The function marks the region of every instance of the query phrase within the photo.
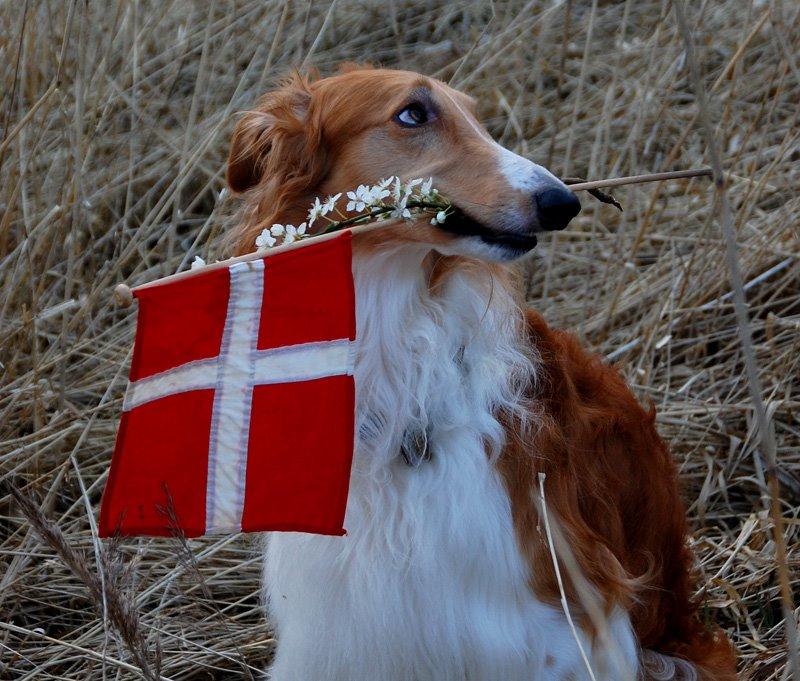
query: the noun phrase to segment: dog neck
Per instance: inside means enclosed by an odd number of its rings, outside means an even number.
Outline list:
[[[497,458],[505,441],[504,416],[523,416],[524,395],[535,376],[535,361],[524,338],[524,319],[504,272],[480,262],[458,257],[444,257],[421,245],[407,244],[383,252],[355,253],[354,264],[357,298],[358,349],[355,369],[358,394],[357,427],[360,448],[370,453],[356,464],[383,467],[404,459],[413,466],[436,452],[435,440],[454,430],[471,428],[486,444],[486,456]]]

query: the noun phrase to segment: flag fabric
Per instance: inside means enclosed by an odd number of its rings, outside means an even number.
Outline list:
[[[349,232],[326,241],[135,290],[139,310],[130,379],[100,514],[100,535],[169,535],[175,521],[185,536],[275,530],[342,535],[354,440],[354,397],[353,364],[355,332],[355,307]]]

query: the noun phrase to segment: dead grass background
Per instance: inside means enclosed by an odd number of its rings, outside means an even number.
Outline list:
[[[0,492],[0,679],[138,679],[137,661],[143,655],[164,679],[241,678],[264,668],[273,640],[258,601],[259,559],[248,536],[190,542],[192,551],[170,540],[133,540],[104,553],[96,539],[94,516],[104,484],[126,377],[135,313],[111,305],[111,287],[120,280],[134,285],[183,268],[197,254],[215,259],[231,202],[224,194],[223,163],[234,116],[291,65],[316,65],[325,74],[346,59],[414,69],[449,80],[479,98],[484,119],[497,140],[562,174],[598,178],[701,166],[708,162],[680,34],[668,0],[454,1],[332,2],[140,0],[20,0],[0,4],[0,476],[41,499],[42,517],[56,526],[87,569],[111,583],[88,589],[49,544],[44,545],[6,491]],[[584,196],[584,211],[566,232],[545,240],[528,264],[531,300],[553,323],[571,328],[624,370],[642,398],[656,402],[660,430],[672,443],[689,499],[707,616],[728,629],[741,655],[742,679],[784,679],[787,654],[765,486],[765,464],[755,430],[711,184],[702,179],[618,188],[624,214]],[[778,470],[794,600],[800,603],[800,372],[800,296],[799,237],[800,5],[778,0],[698,0],[685,5],[727,172],[763,395],[777,439]],[[132,628],[138,652],[132,655],[107,609],[117,603]]]

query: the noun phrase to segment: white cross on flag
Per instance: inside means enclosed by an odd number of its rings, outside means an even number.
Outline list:
[[[350,234],[345,234],[300,248],[143,287],[134,292],[140,307],[128,390],[100,515],[100,535],[165,535],[178,529],[188,536],[245,531],[286,530],[342,535],[354,438],[353,342],[356,334]]]

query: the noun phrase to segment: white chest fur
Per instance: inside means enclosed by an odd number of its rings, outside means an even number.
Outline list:
[[[484,271],[453,272],[432,295],[422,274],[423,251],[407,248],[355,262],[359,344],[356,367],[358,444],[356,448],[346,520],[347,536],[340,538],[285,533],[270,536],[266,548],[265,587],[279,644],[270,677],[279,681],[475,681],[585,678],[585,668],[561,610],[537,601],[528,587],[528,569],[517,548],[507,495],[491,461],[503,445],[504,430],[495,417],[498,410],[518,408],[520,387],[535,371],[535,363],[522,351],[519,316],[506,292]],[[430,460],[410,468],[399,454],[404,432],[427,433]],[[635,654],[626,617],[616,625],[629,659]]]

